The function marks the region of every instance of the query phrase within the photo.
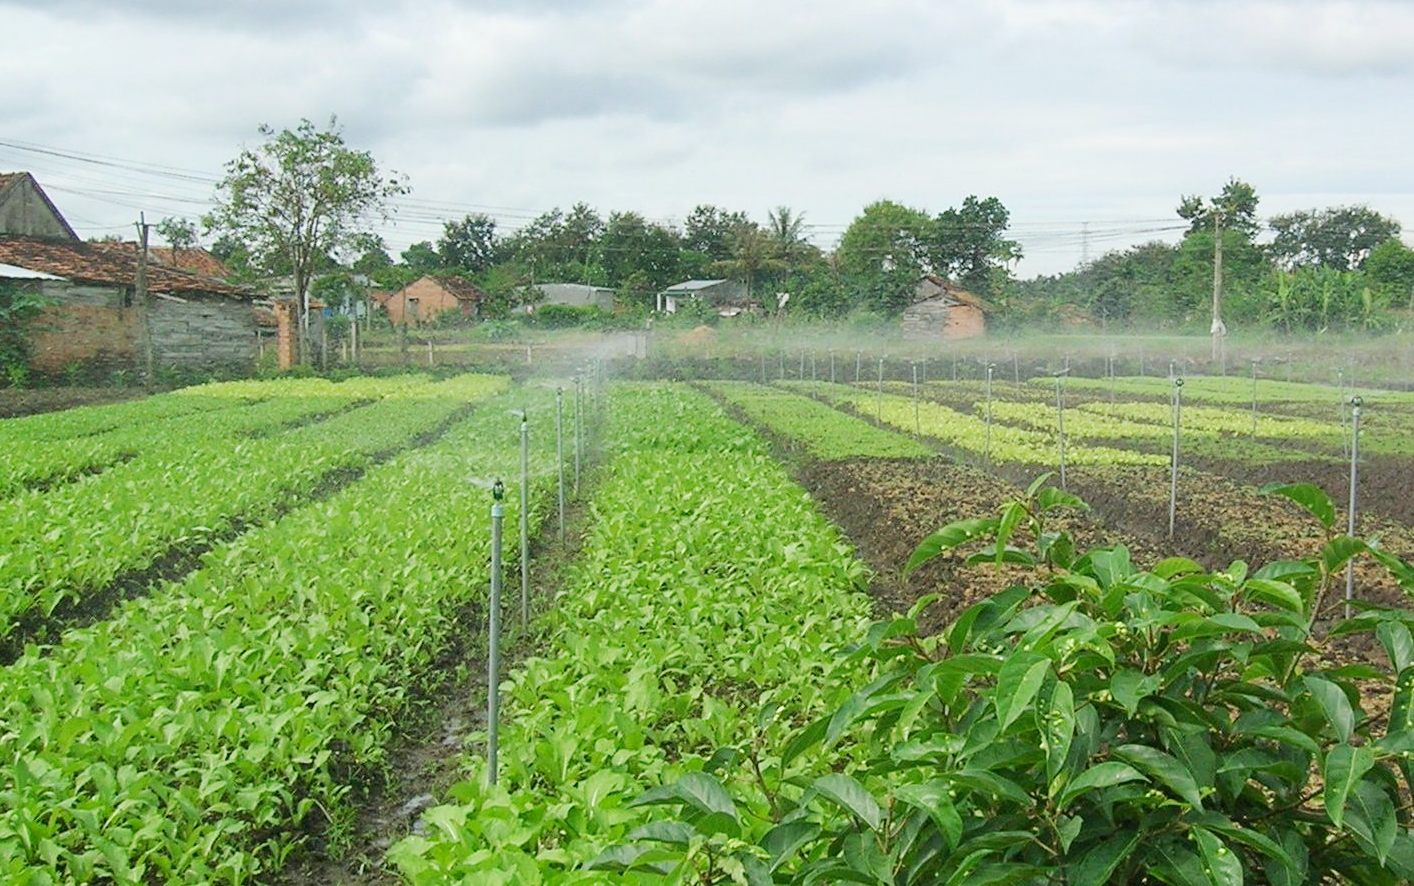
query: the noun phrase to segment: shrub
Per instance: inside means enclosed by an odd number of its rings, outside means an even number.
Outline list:
[[[1371,607],[1331,628],[1330,635],[1373,633],[1388,660],[1382,664],[1333,664],[1312,631],[1350,558],[1371,554],[1414,591],[1414,569],[1368,543],[1339,534],[1333,503],[1317,488],[1302,484],[1268,488],[1303,505],[1325,527],[1326,541],[1312,556],[1251,569],[1240,561],[1214,573],[1177,556],[1140,571],[1122,545],[1076,553],[1068,536],[1047,526],[1048,514],[1083,502],[1040,481],[996,518],[952,523],[922,542],[908,565],[911,569],[949,549],[974,548],[969,563],[1020,565],[1032,577],[964,611],[943,633],[923,637],[916,628],[924,599],[908,615],[876,623],[852,655],[873,679],[837,710],[800,731],[763,770],[762,788],[770,814],[750,843],[692,804],[685,785],[669,786],[642,800],[680,808],[678,829],[710,864],[727,859],[764,882],[1005,883],[1402,883],[1414,878],[1414,839],[1408,830],[1414,744],[1414,611]],[[638,844],[600,860],[606,868],[681,864],[687,852]],[[815,780],[769,776],[812,755],[836,771]],[[1362,686],[1394,694],[1388,718],[1362,710]]]

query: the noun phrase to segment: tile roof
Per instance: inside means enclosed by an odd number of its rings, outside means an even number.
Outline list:
[[[135,244],[51,240],[0,234],[0,261],[27,269],[61,276],[74,281],[131,287],[135,285],[137,260]],[[149,262],[147,277],[149,291],[165,293],[210,293],[245,299],[255,298],[251,291],[200,275]]]
[[[218,279],[228,278],[231,274],[230,270],[218,259],[206,249],[199,247],[191,247],[178,250],[171,247],[149,247],[149,254],[152,260],[167,266]]]
[[[485,293],[471,281],[463,277],[455,276],[440,276],[426,275],[413,283],[429,280],[460,301],[480,301],[487,297]],[[405,286],[404,290],[409,287]]]

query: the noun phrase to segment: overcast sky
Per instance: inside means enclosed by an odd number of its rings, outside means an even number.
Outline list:
[[[1414,4],[1394,2],[980,2],[697,0],[491,0],[487,2],[86,0],[0,1],[8,41],[0,60],[0,141],[158,166],[182,173],[152,174],[0,145],[0,171],[31,169],[83,236],[127,231],[140,207],[153,219],[203,212],[222,167],[264,122],[279,127],[338,114],[348,141],[409,178],[414,190],[385,234],[394,251],[440,232],[439,218],[485,210],[510,229],[545,209],[584,200],[602,210],[634,209],[657,221],[678,221],[700,202],[742,209],[760,219],[776,204],[804,211],[813,240],[828,248],[864,204],[885,196],[935,213],[971,194],[1000,197],[1028,254],[1018,270],[1023,276],[1069,269],[1080,257],[1085,221],[1091,254],[1168,233],[1180,193],[1214,194],[1231,174],[1255,184],[1264,214],[1357,201],[1399,218],[1414,238]]]

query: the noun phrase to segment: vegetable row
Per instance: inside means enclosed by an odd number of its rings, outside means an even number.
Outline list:
[[[593,520],[579,558],[565,576],[543,653],[522,663],[504,683],[499,785],[488,788],[481,756],[467,759],[467,779],[452,789],[450,802],[425,812],[423,834],[399,842],[389,855],[411,882],[605,882],[604,869],[622,856],[606,848],[660,829],[661,807],[636,801],[651,787],[684,779],[702,788],[701,802],[725,800],[721,780],[754,797],[752,807],[721,805],[718,824],[743,835],[760,829],[770,801],[757,785],[757,773],[775,787],[784,776],[779,755],[764,752],[753,762],[725,748],[774,748],[792,726],[807,721],[840,701],[847,689],[832,678],[844,642],[867,625],[869,603],[859,591],[864,570],[838,535],[762,446],[701,393],[673,386],[634,387],[612,391],[605,435],[613,450],[592,497]],[[671,882],[679,871],[658,871],[651,882]]]
[[[703,383],[710,389],[744,412],[749,418],[794,443],[798,443],[817,459],[835,459],[858,457],[893,458],[924,458],[934,454],[932,450],[907,436],[876,427],[856,417],[843,414],[811,398],[775,387],[764,386],[749,382],[717,381]]]
[[[43,620],[64,602],[75,603],[125,573],[140,573],[174,550],[200,543],[237,525],[266,518],[316,489],[334,471],[368,465],[371,456],[405,446],[416,436],[432,429],[470,402],[490,396],[505,388],[505,378],[473,375],[438,383],[409,386],[407,391],[323,421],[261,438],[241,438],[222,428],[217,416],[240,416],[240,410],[208,413],[205,421],[166,438],[162,449],[59,489],[27,492],[0,502],[0,633],[8,636],[23,618]],[[234,420],[236,427],[250,427],[243,416]]]
[[[351,777],[380,762],[399,714],[459,625],[455,613],[485,598],[489,495],[468,484],[469,478],[517,477],[520,435],[512,407],[531,406],[534,523],[547,509],[554,470],[553,408],[548,393],[523,392],[487,402],[438,441],[370,469],[357,483],[207,553],[200,570],[141,599],[127,601],[110,620],[66,633],[62,643],[44,652],[32,648],[0,676],[0,878],[8,882],[247,882],[267,875],[318,820],[340,817]],[[508,532],[506,558],[515,562],[515,532]],[[515,495],[507,504],[509,526],[517,520]]]

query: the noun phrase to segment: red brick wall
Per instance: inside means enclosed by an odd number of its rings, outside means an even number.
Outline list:
[[[412,326],[417,326],[420,322],[448,310],[460,309],[460,302],[433,280],[424,278],[406,286],[387,301],[386,308],[389,316],[394,325],[400,325],[406,322]],[[409,308],[410,300],[415,300],[415,307]]]
[[[954,305],[948,310],[942,337],[946,339],[958,339],[978,337],[985,335],[985,316],[982,310],[970,305]]]
[[[37,320],[31,338],[33,350],[31,364],[35,370],[45,373],[59,373],[72,363],[106,370],[131,369],[135,366],[140,338],[136,308],[88,304],[56,305],[45,308]]]

